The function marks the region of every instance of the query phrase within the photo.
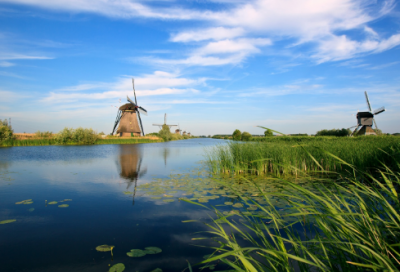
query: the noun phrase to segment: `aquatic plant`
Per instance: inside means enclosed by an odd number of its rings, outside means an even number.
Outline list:
[[[244,205],[257,207],[259,211],[246,210],[230,213],[215,207],[211,209],[216,216],[211,222],[202,222],[210,228],[211,239],[218,242],[219,246],[214,247],[215,253],[199,264],[212,263],[218,260],[238,271],[398,271],[400,267],[400,203],[399,198],[400,174],[385,166],[381,169],[377,169],[379,176],[359,170],[354,166],[336,157],[336,159],[353,170],[353,175],[347,175],[336,181],[308,176],[300,181],[283,179],[278,177],[270,177],[269,180],[283,185],[280,190],[266,190],[261,184],[242,177],[240,184],[252,187],[252,191],[257,191],[256,199],[246,197],[244,192],[230,180],[215,179],[215,182],[234,191]],[[201,204],[184,200],[208,208]],[[369,179],[369,183],[362,182]],[[281,204],[278,208],[277,202]]]
[[[6,224],[16,222],[16,219],[10,219],[6,220],[0,221],[0,224]]]
[[[122,263],[118,263],[116,264],[111,267],[110,266],[109,272],[121,272],[125,270],[125,265]]]
[[[14,139],[13,132],[12,128],[9,125],[7,120],[6,119],[3,121],[0,120],[0,142],[1,142]]]
[[[230,142],[226,145],[219,145],[207,151],[207,162],[210,169],[213,173],[226,173],[235,174],[244,173],[286,175],[299,175],[302,171],[308,173],[312,172],[319,173],[323,171],[326,173],[334,171],[343,173],[352,170],[340,161],[336,160],[334,156],[339,157],[346,161],[350,162],[360,170],[370,171],[383,163],[390,167],[398,167],[393,163],[395,158],[400,159],[400,142],[398,137],[386,136],[375,136],[373,137],[358,137],[356,138],[344,137],[264,137],[260,139],[271,139],[271,141],[263,142],[251,142],[247,143],[235,142]]]

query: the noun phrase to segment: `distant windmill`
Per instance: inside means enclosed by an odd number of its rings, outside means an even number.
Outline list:
[[[178,126],[176,125],[168,125],[167,122],[167,115],[165,112],[164,120],[164,124],[153,124],[153,126],[159,126],[161,130],[164,125],[165,125],[169,127],[170,128],[173,126]]]
[[[122,105],[119,109],[114,125],[111,135],[113,135],[115,131],[121,135],[119,136],[131,136],[135,135],[136,136],[145,135],[144,132],[142,123],[140,115],[140,112],[147,115],[147,111],[142,107],[137,105],[137,101],[136,96],[134,85],[134,79],[132,78],[133,89],[135,98],[135,103],[127,96],[127,100],[129,103]],[[118,125],[118,129],[116,129]],[[140,123],[140,128],[139,126]]]
[[[179,134],[180,136],[182,129],[181,131],[180,127],[178,123],[178,129],[175,130],[175,134]]]
[[[372,128],[373,124],[377,130],[378,128],[375,118],[374,120],[374,116],[379,114],[385,111],[385,107],[382,107],[378,109],[373,112],[370,104],[367,92],[365,90],[365,96],[367,104],[369,111],[363,112],[358,112],[356,116],[357,120],[357,125],[350,128],[356,127],[355,128],[353,132],[352,132],[350,136],[353,136],[354,134],[361,135],[376,135],[376,133]],[[361,126],[361,130],[358,130],[360,126]]]

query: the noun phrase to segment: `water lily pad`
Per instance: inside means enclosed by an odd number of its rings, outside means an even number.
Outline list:
[[[157,247],[145,247],[145,250],[144,250],[146,254],[157,254],[162,252],[162,249]]]
[[[53,205],[59,203],[56,201],[52,201],[47,203],[50,205]]]
[[[166,195],[165,193],[164,197],[166,197],[171,198],[175,196],[171,195]]]
[[[144,250],[138,249],[131,249],[131,251],[126,253],[129,257],[142,257],[146,255],[146,252]]]
[[[102,252],[106,252],[111,251],[114,247],[113,245],[109,245],[105,244],[106,245],[101,245],[96,247],[96,250]]]
[[[125,270],[125,265],[122,263],[118,263],[114,265],[109,269],[109,272],[121,272]]]
[[[233,205],[233,202],[226,202],[223,204],[228,205]]]
[[[163,270],[159,268],[157,268],[151,271],[152,272],[162,272]]]
[[[68,201],[72,201],[72,199],[65,199],[63,200],[64,202]]]
[[[163,199],[163,202],[173,202],[176,200],[174,199]]]
[[[10,219],[6,220],[0,221],[0,224],[4,224],[11,223],[16,221],[16,219]]]
[[[70,206],[67,204],[61,204],[63,205],[58,205],[59,208],[65,208]]]
[[[205,203],[209,202],[208,201],[208,199],[206,198],[200,198],[199,197],[198,202]]]
[[[23,200],[19,202],[14,203],[18,205],[21,204],[28,204],[26,203],[31,204],[33,203],[32,199],[26,199],[28,200]]]
[[[239,203],[237,203],[233,205],[233,207],[238,208],[244,207],[243,206],[243,204]]]
[[[122,192],[126,195],[131,195],[133,193],[129,191],[127,191]]]
[[[151,197],[151,199],[153,199],[158,200],[163,198],[161,197]]]

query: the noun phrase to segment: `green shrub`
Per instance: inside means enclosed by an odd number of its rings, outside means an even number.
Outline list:
[[[6,119],[3,121],[0,120],[0,142],[8,140],[12,140],[14,138],[13,134],[13,130],[11,128],[8,124],[7,120]]]
[[[36,137],[41,138],[51,138],[53,135],[53,133],[49,131],[41,132],[42,131],[38,131],[35,133]]]
[[[65,128],[57,134],[56,139],[57,143],[62,144],[74,143],[81,144],[93,144],[96,142],[97,138],[98,137],[96,132],[92,129],[82,128],[81,127],[76,129],[69,128]]]
[[[274,135],[273,134],[272,130],[268,129],[264,131],[264,133],[265,137],[269,137]]]
[[[317,132],[316,135],[317,136],[339,136],[337,137],[349,136],[351,133],[352,132],[348,129],[343,128],[341,129],[337,129],[327,130],[325,129]]]
[[[163,125],[161,130],[159,132],[160,137],[165,141],[169,141],[171,140],[171,136],[170,127],[166,125]]]
[[[242,141],[250,141],[252,139],[252,135],[251,134],[247,132],[243,132],[242,135],[242,139],[241,137]]]
[[[232,140],[236,140],[240,141],[242,137],[241,132],[240,130],[236,129],[233,133],[232,138],[234,139]]]

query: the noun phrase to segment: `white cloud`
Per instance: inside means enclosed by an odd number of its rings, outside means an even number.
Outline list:
[[[172,36],[171,41],[176,42],[185,42],[211,40],[218,40],[229,39],[241,36],[246,32],[241,28],[232,28],[218,27],[213,28],[201,29],[196,30],[186,31],[176,34]]]
[[[15,65],[15,64],[5,61],[0,61],[0,67],[10,67]]]
[[[316,59],[320,63],[328,61],[334,61],[352,58],[353,57],[365,53],[378,53],[392,48],[400,44],[400,34],[396,34],[387,39],[376,40],[368,39],[361,42],[349,39],[346,35],[337,36],[333,35],[326,39],[320,41],[318,46],[317,51],[312,57]]]
[[[42,56],[35,56],[22,54],[18,53],[8,52],[1,52],[0,55],[0,60],[12,60],[25,59],[29,60],[46,59],[53,59],[52,57]]]
[[[52,92],[43,100],[50,102],[59,102],[61,103],[87,99],[96,100],[120,98],[124,98],[128,95],[133,96],[132,81],[131,77],[124,76],[118,79],[114,82],[107,82],[88,83],[57,89]],[[170,73],[161,71],[157,71],[152,74],[144,75],[140,77],[135,77],[135,87],[137,96],[143,97],[148,96],[173,95],[180,94],[195,94],[201,92],[192,86],[202,84],[207,80],[203,78],[197,79],[190,79],[182,77],[178,74]]]

